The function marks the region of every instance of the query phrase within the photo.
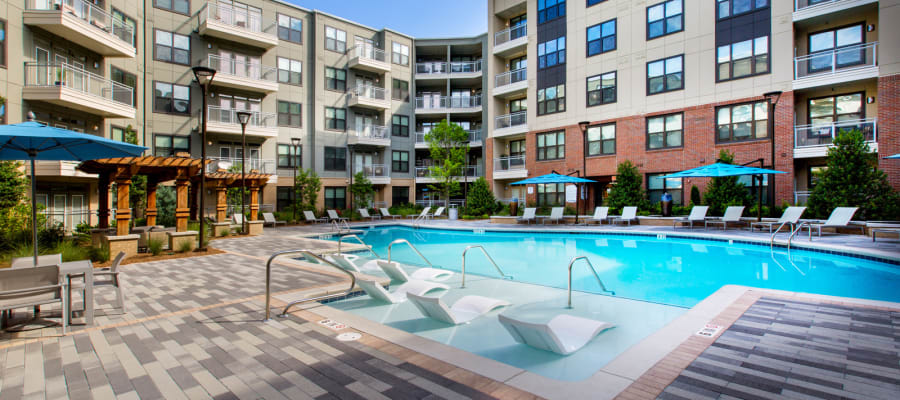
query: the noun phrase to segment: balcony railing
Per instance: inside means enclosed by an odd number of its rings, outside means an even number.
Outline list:
[[[224,108],[216,106],[208,106],[208,117],[210,122],[228,124],[232,124],[241,125],[236,112],[243,111],[251,112],[251,116],[247,127],[272,128],[276,126],[276,114],[272,113],[267,113],[256,111],[241,110]]]
[[[132,88],[68,64],[47,64],[25,63],[25,87],[63,87],[132,107],[134,107],[134,100]]]
[[[480,72],[482,68],[482,60],[477,60],[475,61],[449,62],[450,74],[461,73],[469,73]]]
[[[253,32],[274,34],[269,28],[265,32],[263,28],[264,25],[261,13],[253,10],[249,10],[245,8],[237,7],[231,4],[222,3],[208,2],[200,12],[199,15],[204,16],[208,20],[214,20],[223,24]]]
[[[495,32],[494,45],[498,46],[504,43],[523,37],[527,35],[526,25],[523,24],[512,27],[496,33]]]
[[[447,108],[456,109],[480,107],[482,104],[482,96],[428,96],[426,97],[416,97],[416,109],[436,109]]]
[[[794,11],[799,11],[811,7],[827,4],[835,3],[840,2],[846,0],[794,0],[795,4]]]
[[[802,56],[796,57],[794,63],[795,75],[795,79],[800,79],[814,76],[825,75],[831,75],[842,71],[877,66],[877,42],[871,42],[832,50],[824,51]]]
[[[388,177],[390,176],[388,168],[386,168],[385,164],[369,164],[367,165],[356,166],[354,173],[363,172],[364,175],[368,177]]]
[[[369,125],[364,125],[360,127],[356,127],[349,133],[351,134],[360,137],[375,139],[389,139],[389,129],[387,126]]]
[[[226,58],[216,55],[210,54],[208,57],[208,66],[216,70],[218,74],[222,74],[259,80],[275,82],[277,72],[276,68],[256,63]]]
[[[520,156],[502,157],[494,159],[494,171],[503,171],[518,170],[525,169],[525,155]]]
[[[525,68],[518,69],[501,73],[495,76],[495,87],[497,88],[519,82],[527,79],[527,69]]]
[[[877,118],[867,119],[841,121],[830,124],[804,125],[795,126],[795,148],[828,145],[832,144],[834,139],[839,132],[846,130],[857,130],[861,131],[867,141],[877,142]]]
[[[371,45],[357,45],[350,49],[348,52],[356,57],[368,59],[381,62],[386,62],[386,58],[385,51],[381,49],[375,47]]]
[[[207,172],[212,172],[220,170],[230,171],[239,173],[243,162],[247,161],[246,170],[248,174],[251,170],[255,170],[262,174],[274,174],[276,171],[276,164],[274,159],[268,159],[248,158],[244,160],[240,158],[230,157],[206,157],[213,161],[207,165]]]
[[[361,84],[357,85],[353,92],[356,96],[363,98],[378,100],[386,100],[386,90],[382,88],[371,85],[365,85]]]
[[[500,129],[507,128],[515,126],[523,125],[527,123],[527,111],[522,111],[514,113],[508,114],[495,117],[495,129]]]
[[[416,74],[444,74],[448,73],[448,66],[446,62],[417,62],[416,65]]]
[[[470,165],[467,167],[462,167],[465,171],[459,176],[473,177],[477,177],[482,176],[481,171],[481,167],[477,165]],[[420,178],[424,178],[431,177],[430,166],[416,166],[415,169],[416,177]]]
[[[26,10],[60,10],[83,20],[98,29],[110,35],[115,37],[131,46],[134,46],[134,33],[131,27],[119,20],[115,19],[108,13],[101,8],[82,0],[28,0],[26,3]]]
[[[810,196],[812,192],[810,191],[795,191],[794,194],[794,200],[793,204],[796,205],[806,205]]]
[[[468,138],[469,142],[476,142],[482,140],[482,129],[475,129],[473,130],[467,130],[468,134]],[[425,137],[426,133],[424,132],[416,132],[416,143],[426,143]]]

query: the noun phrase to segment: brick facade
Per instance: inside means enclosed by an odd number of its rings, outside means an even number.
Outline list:
[[[877,98],[878,108],[877,135],[879,163],[879,168],[887,173],[889,182],[895,190],[900,190],[900,160],[890,159],[884,159],[884,157],[900,153],[900,121],[898,117],[900,113],[900,74],[890,75],[878,78],[878,93]]]

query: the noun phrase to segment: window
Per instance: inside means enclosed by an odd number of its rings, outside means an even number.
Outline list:
[[[409,137],[409,117],[402,115],[392,115],[392,135],[394,136]]]
[[[751,198],[755,199],[758,188],[761,188],[762,204],[766,205],[770,204],[768,200],[769,184],[768,175],[761,175],[763,179],[762,183],[760,183],[756,176],[745,175],[737,177],[737,182],[743,184],[748,193]],[[770,166],[764,166],[764,168],[773,168]]]
[[[405,45],[396,42],[392,42],[392,62],[395,64],[408,65],[409,61],[409,47]]]
[[[656,149],[678,147],[682,146],[682,123],[683,115],[680,113],[647,118],[647,149]]]
[[[768,137],[768,101],[762,101],[758,102],[721,107],[717,108],[717,115],[716,142],[722,143],[762,139]]]
[[[162,157],[174,156],[176,153],[183,152],[190,152],[190,137],[185,136],[162,135],[158,134],[154,136],[154,155]]]
[[[342,53],[346,52],[346,32],[332,27],[326,26],[325,29],[325,47],[326,49]]]
[[[537,108],[538,106],[537,114],[542,115],[565,111],[565,84],[559,84],[561,85],[554,86],[544,89],[539,89],[538,91]]]
[[[293,191],[293,186],[279,186],[276,190],[276,207],[278,211],[282,211],[286,209],[291,203]]]
[[[302,20],[283,14],[277,14],[278,26],[278,39],[298,43],[302,43]]]
[[[809,52],[811,56],[808,62],[808,72],[815,72],[862,64],[866,62],[866,52],[863,48],[856,51],[847,48],[860,45],[865,42],[863,24],[856,25],[815,33],[809,35]]]
[[[560,206],[564,204],[565,198],[565,184],[561,183],[556,183],[552,184],[537,184],[537,206]]]
[[[587,134],[588,156],[616,154],[616,127],[615,123],[606,124],[588,127]]]
[[[346,148],[336,147],[324,147],[324,163],[325,161],[324,169],[332,171],[346,171]]]
[[[510,100],[508,105],[510,113],[514,113],[528,110],[527,109],[527,99],[518,99],[514,100]]]
[[[302,127],[302,107],[300,103],[296,103],[284,101],[278,101],[278,112],[277,117],[279,126],[288,127]]]
[[[587,0],[587,7],[589,7],[603,2],[607,0]]]
[[[325,67],[326,89],[335,91],[346,92],[346,88],[347,72],[343,69],[339,69],[331,67]]]
[[[682,0],[671,0],[654,5],[647,8],[647,40],[682,31],[683,29],[683,17]]]
[[[409,202],[409,187],[403,186],[392,186],[392,206],[400,205],[401,204],[405,204]]]
[[[591,56],[615,50],[616,48],[616,19],[613,19],[587,28],[587,56]]]
[[[830,125],[831,123],[852,120],[859,120],[865,117],[863,102],[864,97],[863,93],[857,93],[853,94],[849,94],[810,99],[808,107],[809,121],[810,125]]]
[[[112,95],[114,100],[123,103],[135,105],[137,104],[136,75],[124,71],[119,69],[113,66],[110,67],[111,79],[116,82],[126,86],[132,89],[130,97],[128,93],[122,90],[113,90]]]
[[[545,133],[536,135],[537,143],[537,160],[552,160],[565,158],[565,131],[559,131],[555,132]]]
[[[190,7],[190,0],[154,0],[154,7],[186,15],[189,15]]]
[[[112,126],[111,125],[111,130],[110,139],[117,141],[124,142],[125,142],[125,129],[120,127]]]
[[[343,131],[346,130],[346,110],[342,108],[325,107],[325,125],[326,129]]]
[[[302,147],[298,146],[296,147],[291,144],[277,144],[277,166],[280,168],[290,168],[301,167]]]
[[[683,89],[683,56],[679,55],[665,59],[649,62],[647,64],[647,93],[650,95]]]
[[[682,178],[663,178],[661,177],[669,174],[667,173],[659,173],[655,174],[647,174],[647,191],[649,199],[651,203],[656,203],[660,201],[663,194],[668,191],[671,196],[673,204],[683,204],[683,187]]]
[[[764,8],[768,6],[768,0],[717,0],[717,18],[722,19],[741,14],[755,10]]]
[[[346,187],[324,187],[325,207],[327,209],[342,209],[346,208]]]
[[[550,67],[559,64],[565,63],[565,52],[566,40],[565,35],[556,39],[541,43],[538,46],[538,68],[540,69]]]
[[[409,102],[409,82],[396,79],[393,79],[392,94],[392,99],[397,100],[401,100],[405,102]]]
[[[186,114],[190,114],[190,87],[161,82],[154,82],[154,112],[165,113]]]
[[[190,65],[190,37],[175,33],[159,30],[155,30],[155,59],[161,61],[186,65]]]
[[[741,78],[749,76],[767,73],[769,72],[769,56],[768,36],[763,36],[758,38],[735,43],[730,45],[720,46],[717,50],[717,80],[722,81]]]
[[[296,85],[302,85],[302,65],[300,61],[281,57],[277,57],[277,70],[278,82]]]
[[[538,0],[538,23],[540,24],[566,15],[565,0]]]
[[[405,151],[392,151],[392,172],[409,172],[409,152]]]
[[[617,98],[616,79],[617,73],[615,71],[587,78],[587,104],[589,107],[603,104],[615,103]]]
[[[117,21],[121,22],[130,29],[130,32],[120,32],[115,35],[123,40],[130,41],[133,46],[135,45],[135,41],[137,36],[137,25],[136,20],[130,17],[113,7],[111,9],[111,14],[113,21]],[[116,28],[117,30],[120,28]]]
[[[6,20],[0,19],[0,67],[7,67],[7,25]]]

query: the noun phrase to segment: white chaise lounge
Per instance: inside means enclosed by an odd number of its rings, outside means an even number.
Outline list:
[[[393,219],[395,219],[400,216],[398,215],[392,215],[387,208],[379,208],[379,210],[383,218],[387,218],[389,217]]]
[[[726,229],[729,223],[734,224],[741,224],[742,222],[741,218],[745,207],[743,206],[728,206],[722,218],[713,218],[707,219],[704,223],[704,229],[706,229],[709,225],[722,224],[724,230]]]
[[[555,207],[551,209],[551,215],[544,221],[549,221],[554,222],[558,224],[563,221],[564,216],[563,215],[564,211],[564,207]]]
[[[611,323],[563,314],[556,316],[547,323],[542,324],[523,321],[501,314],[498,319],[516,341],[537,348],[563,355],[571,354],[583,347],[600,333],[615,326]]]
[[[849,228],[853,216],[859,208],[857,207],[836,207],[827,220],[823,223],[811,223],[806,225],[811,240],[811,233],[813,229],[817,230],[818,237],[821,237],[822,228],[833,228],[837,233],[837,228]],[[858,227],[865,233],[865,225],[860,225]]]
[[[611,217],[611,222],[617,224],[623,221],[627,222],[629,227],[632,221],[637,222],[638,220],[636,215],[637,211],[637,207],[633,206],[627,206],[623,208],[621,216],[617,216]]]
[[[431,206],[426,206],[421,213],[417,215],[415,214],[411,214],[406,217],[408,218],[413,218],[417,219],[419,218],[426,219],[431,216]]]
[[[423,295],[437,289],[449,290],[448,286],[443,284],[425,281],[410,281],[398,286],[393,292],[389,292],[382,286],[373,280],[357,279],[356,283],[362,289],[371,297],[374,299],[389,303],[400,303],[407,300],[407,294]]]
[[[532,222],[536,222],[536,208],[525,208],[525,209],[522,216],[516,218],[517,222],[523,222],[523,221],[529,224]]]
[[[425,316],[434,319],[453,325],[457,325],[469,322],[497,308],[511,305],[507,301],[474,295],[465,296],[456,301],[449,309],[446,304],[442,302],[440,298],[422,296],[411,293],[407,293],[407,298]]]
[[[587,221],[592,222],[596,222],[601,224],[605,221],[609,221],[609,217],[608,213],[609,207],[605,206],[595,207],[595,212],[593,216]]]
[[[757,226],[761,231],[764,227],[768,227],[770,233],[772,233],[773,228],[786,223],[790,225],[792,231],[805,211],[806,207],[797,206],[787,207],[779,219],[774,222],[770,221],[756,222],[751,223],[751,233]]]
[[[389,262],[385,260],[377,260],[376,263],[384,272],[389,277],[394,281],[405,282],[413,280],[444,281],[452,277],[454,273],[450,271],[433,268],[417,268],[412,274],[408,274],[399,263],[393,261]]]
[[[359,208],[358,211],[363,219],[368,219],[372,221],[376,220],[376,219],[380,220],[382,216],[378,215],[371,215],[369,214],[367,209],[365,208]]]
[[[682,224],[686,223],[689,224],[690,229],[693,229],[693,223],[704,223],[708,212],[709,206],[696,206],[696,205],[692,207],[690,214],[686,217],[679,217],[673,220],[673,229],[678,226],[679,223]]]

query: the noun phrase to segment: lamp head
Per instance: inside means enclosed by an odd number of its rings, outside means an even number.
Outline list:
[[[211,82],[217,71],[211,68],[203,66],[196,66],[191,68],[194,74],[195,78],[201,86],[206,86]]]
[[[770,102],[775,106],[778,102],[782,93],[784,92],[780,91],[773,91],[771,92],[764,93],[764,97],[765,97],[770,100]]]
[[[293,146],[300,146],[301,142],[301,138],[291,138],[291,143],[292,141]]]
[[[586,132],[586,130],[588,126],[590,123],[589,121],[582,121],[577,123],[582,133]]]
[[[242,126],[246,126],[249,122],[250,119],[252,115],[250,112],[244,111],[238,111],[236,114],[239,121]]]

